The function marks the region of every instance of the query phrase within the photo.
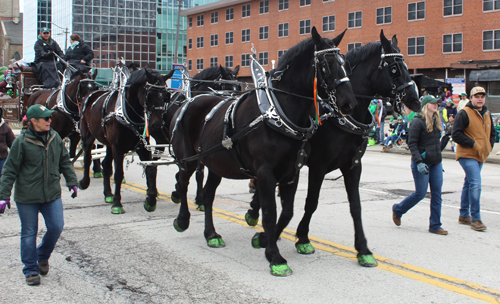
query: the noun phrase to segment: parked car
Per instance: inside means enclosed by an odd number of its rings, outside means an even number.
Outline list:
[[[392,104],[388,101],[386,101],[385,105],[387,116],[392,115],[394,114],[394,110]]]

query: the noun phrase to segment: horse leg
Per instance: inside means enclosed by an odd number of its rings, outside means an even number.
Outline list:
[[[207,181],[203,190],[203,197],[204,201],[202,202],[205,207],[205,228],[204,235],[208,246],[211,247],[218,248],[225,247],[225,243],[220,235],[216,233],[213,221],[213,203],[215,196],[216,190],[220,183],[222,178],[209,170]]]
[[[298,240],[295,245],[298,253],[303,254],[313,254],[315,251],[314,247],[312,246],[308,237],[310,223],[313,213],[316,211],[318,204],[321,187],[324,180],[325,173],[314,167],[310,167],[309,171],[308,180],[308,187],[306,200],[304,210],[304,214],[299,224],[297,229],[296,236]]]
[[[107,203],[113,203],[113,194],[111,190],[111,184],[110,179],[113,172],[112,164],[113,160],[113,155],[112,148],[108,147],[106,147],[106,155],[102,162],[103,170],[103,182],[105,201]]]
[[[89,187],[90,181],[90,175],[89,173],[91,160],[92,162],[91,149],[92,145],[85,146],[85,145],[81,148],[84,149],[84,173],[83,177],[79,182],[79,188],[82,189],[86,189]]]
[[[348,167],[341,168],[344,178],[344,182],[349,202],[350,212],[354,222],[355,238],[355,248],[358,252],[357,256],[359,264],[366,267],[376,267],[378,264],[367,246],[367,241],[364,234],[361,217],[361,209],[359,189],[359,184],[361,173],[361,164],[351,169],[347,168]]]
[[[174,221],[174,227],[178,232],[182,232],[188,229],[190,220],[190,214],[187,199],[187,191],[189,183],[190,178],[196,169],[196,163],[190,162],[191,163],[186,163],[184,167],[176,174],[176,178],[177,182],[175,186],[177,194],[180,200],[180,204],[179,213],[177,217]]]
[[[116,146],[113,146],[112,150],[113,152],[113,157],[115,169],[114,178],[115,186],[115,190],[113,200],[113,205],[111,208],[111,214],[121,214],[126,213],[121,203],[121,186],[123,179],[124,175],[123,164],[124,156],[124,152]]]
[[[149,212],[152,212],[156,210],[157,198],[157,188],[156,184],[157,176],[157,166],[146,166],[145,171],[146,175],[147,189],[147,196],[145,200],[143,205],[145,210]],[[152,160],[152,156],[150,152],[144,148],[143,148],[136,152],[141,160],[141,161],[145,161]]]
[[[104,177],[103,176],[101,167],[101,163],[100,159],[96,159],[94,160],[93,161],[93,169],[94,175],[93,173],[94,178]],[[92,145],[96,148],[103,148],[103,146],[101,145]]]
[[[195,176],[196,177],[197,187],[197,192],[195,200],[195,202],[198,206],[198,210],[203,211],[205,211],[205,208],[203,204],[204,199],[203,196],[204,191],[203,190],[204,171],[204,167],[203,163],[199,162],[198,163]]]
[[[73,132],[68,136],[70,139],[70,149],[69,154],[71,158],[74,158],[76,155],[77,147],[80,140],[80,134],[77,132]]]
[[[256,226],[258,222],[259,217],[260,205],[258,190],[259,189],[255,189],[250,205],[250,209],[246,212],[245,217],[246,223],[250,226]]]

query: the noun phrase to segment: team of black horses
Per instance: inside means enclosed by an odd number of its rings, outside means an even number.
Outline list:
[[[280,59],[276,69],[265,71],[254,57],[250,61],[254,88],[242,91],[242,86],[236,79],[239,68],[211,67],[195,75],[183,92],[175,92],[167,87],[166,82],[174,72],[164,75],[146,68],[127,67],[122,64],[115,66],[113,81],[109,88],[98,89],[91,77],[78,72],[69,75],[60,93],[43,92],[39,98],[50,107],[58,109],[58,114],[54,115],[52,127],[63,137],[70,136],[67,131],[77,127],[81,138],[84,154],[84,176],[80,183],[81,189],[86,189],[90,182],[89,170],[92,157],[91,150],[96,139],[106,146],[106,156],[102,162],[105,201],[112,204],[111,211],[115,214],[124,213],[120,192],[123,175],[123,156],[130,151],[136,152],[142,161],[155,160],[149,141],[150,135],[159,144],[170,144],[170,152],[179,168],[172,200],[181,205],[173,227],[180,232],[188,229],[190,221],[187,192],[190,177],[197,171],[198,188],[196,202],[205,213],[204,235],[209,247],[225,247],[225,242],[214,226],[212,209],[216,190],[222,178],[255,180],[256,190],[245,218],[249,226],[256,226],[262,209],[262,224],[264,231],[253,236],[252,245],[256,248],[265,248],[265,255],[270,264],[271,274],[278,276],[292,275],[292,270],[279,252],[277,241],[293,216],[294,200],[301,168],[305,165],[309,166],[308,188],[304,215],[297,229],[297,251],[302,254],[315,253],[307,234],[312,216],[318,205],[320,189],[326,174],[339,168],[342,173],[355,229],[355,245],[360,266],[375,267],[377,262],[368,248],[362,225],[359,185],[362,168],[361,159],[366,149],[368,136],[374,125],[374,119],[368,109],[369,102],[378,95],[390,101],[398,112],[404,107],[414,111],[420,111],[418,92],[398,47],[395,35],[389,41],[381,30],[379,41],[352,50],[343,55],[338,47],[346,31],[332,39],[322,37],[313,27],[311,37],[290,48]],[[144,205],[145,210],[151,212],[156,209],[157,191],[156,185],[157,165],[148,165],[145,169],[148,190]],[[282,209],[278,217],[275,193],[278,184]],[[113,172],[113,161],[115,189],[111,190],[110,178]],[[203,186],[203,167],[209,172]]]

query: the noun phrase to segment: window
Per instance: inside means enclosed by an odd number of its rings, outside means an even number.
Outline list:
[[[358,28],[362,26],[362,11],[358,11],[356,12],[352,12],[348,13],[348,28]]]
[[[358,42],[359,43],[348,43],[348,51],[350,51],[351,50],[362,46],[362,43]]]
[[[288,37],[289,31],[289,23],[282,23],[278,25],[278,36],[279,38],[284,37]]]
[[[269,56],[268,52],[260,52],[259,55],[259,63],[264,66],[269,65]]]
[[[192,28],[193,22],[193,18],[191,17],[189,17],[189,28]]]
[[[204,46],[204,38],[203,36],[201,37],[197,37],[197,48],[203,48]]]
[[[217,67],[218,65],[218,57],[211,57],[210,60],[210,67]]]
[[[279,0],[278,7],[278,8],[280,11],[283,10],[288,10],[289,8],[289,0]]]
[[[500,81],[489,81],[488,84],[488,90],[487,92],[489,97],[493,96],[498,97],[500,96]]]
[[[233,44],[234,40],[233,42],[234,32],[226,32],[225,41],[226,45],[231,44]]]
[[[203,70],[204,68],[204,61],[203,63],[204,59],[202,57],[201,59],[197,59],[197,67],[196,65],[197,70]]]
[[[214,12],[212,12],[211,15],[211,24],[215,24],[218,23],[218,12],[216,11]]]
[[[234,19],[234,8],[228,8],[230,9],[226,9],[226,21],[230,21]]]
[[[192,70],[192,61],[190,58],[188,61],[188,70]]]
[[[483,50],[500,50],[500,30],[494,30],[489,31],[484,31],[483,34]]]
[[[250,40],[250,29],[246,29],[242,30],[242,42],[249,42]]]
[[[262,14],[268,14],[269,12],[269,0],[264,0],[266,1],[262,1],[260,2],[260,6],[259,13]]]
[[[203,26],[204,24],[204,15],[198,15],[197,18],[197,26]]]
[[[411,38],[408,38],[408,55],[421,55],[425,54],[425,37],[415,37]]]
[[[425,0],[421,2],[409,3],[408,6],[408,20],[416,20],[425,19]]]
[[[311,5],[311,0],[300,0],[300,4],[301,8],[302,6],[306,6]]]
[[[335,29],[335,15],[331,15],[333,16],[327,16],[323,17],[323,32],[332,31],[336,30]]]
[[[462,52],[462,34],[460,33],[458,34],[451,34],[443,35],[443,53],[449,53]]]
[[[279,50],[278,53],[278,62],[282,56],[288,51],[286,50]]]
[[[264,26],[259,28],[259,40],[265,40],[269,39],[269,26]]]
[[[483,0],[483,11],[491,11],[500,10],[500,0]]]
[[[190,38],[188,40],[188,48],[191,49],[192,49],[192,44],[193,40],[194,39]]]
[[[377,13],[376,18],[376,23],[377,25],[384,24],[388,24],[392,23],[392,7],[384,7],[382,8],[377,8],[376,13]]]
[[[218,46],[218,34],[214,34],[212,35],[211,36],[211,46]]]
[[[242,8],[242,18],[250,17],[251,10],[250,7],[251,7],[250,4],[246,4],[248,5],[243,5]]]
[[[463,0],[444,0],[444,16],[461,15],[463,11]]]
[[[309,34],[311,33],[311,19],[306,19],[308,20],[300,20],[299,25],[299,33],[300,35]]]
[[[225,67],[229,68],[233,68],[234,64],[234,62],[233,55],[228,55],[230,56],[225,56]]]
[[[241,66],[244,67],[249,67],[250,65],[250,54],[242,54],[241,57]]]

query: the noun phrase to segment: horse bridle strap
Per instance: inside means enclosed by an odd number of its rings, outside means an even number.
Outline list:
[[[369,112],[370,118],[369,116],[370,122],[369,124],[359,122],[351,116],[342,116],[344,117],[335,116],[333,110],[329,104],[322,103],[322,107],[327,113],[322,115],[320,119],[325,120],[332,118],[332,122],[338,127],[344,131],[353,134],[363,136],[367,136],[371,131],[375,125],[376,122],[374,116]]]

